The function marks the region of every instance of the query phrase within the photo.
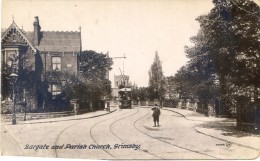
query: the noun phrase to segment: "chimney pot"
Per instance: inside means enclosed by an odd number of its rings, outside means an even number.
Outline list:
[[[35,21],[33,22],[39,22],[38,17],[38,16],[33,17],[35,18]]]

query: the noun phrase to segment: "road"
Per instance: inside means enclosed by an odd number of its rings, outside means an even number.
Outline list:
[[[198,132],[195,128],[202,123],[199,121],[187,120],[181,115],[172,111],[161,110],[160,123],[160,127],[153,127],[152,115],[152,111],[150,107],[136,107],[132,109],[119,109],[113,113],[95,118],[44,123],[9,125],[4,125],[2,132],[3,137],[7,138],[3,143],[1,155],[18,155],[44,157],[98,159],[252,159],[259,156],[259,150],[244,146],[229,143],[224,140],[214,138]],[[11,149],[9,143],[15,145],[16,148]],[[5,134],[10,132],[10,135]]]

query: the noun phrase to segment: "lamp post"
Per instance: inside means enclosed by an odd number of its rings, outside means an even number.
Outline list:
[[[10,77],[12,85],[13,85],[13,107],[12,120],[12,124],[15,125],[16,123],[15,107],[15,86],[18,75],[17,74],[13,72],[14,73],[11,73],[9,77]]]
[[[22,104],[24,108],[24,121],[26,121],[27,107],[26,99],[25,88],[25,82],[23,82],[23,100]]]

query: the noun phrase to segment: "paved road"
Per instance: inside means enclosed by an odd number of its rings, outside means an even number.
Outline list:
[[[9,138],[12,143],[18,145],[14,150],[10,152],[10,147],[4,146],[2,152],[3,155],[14,154],[20,155],[46,157],[71,158],[106,159],[252,159],[259,156],[259,150],[234,144],[230,144],[226,141],[211,137],[198,132],[194,129],[202,122],[196,121],[188,120],[179,114],[171,111],[161,110],[160,127],[153,127],[152,117],[151,119],[152,112],[150,107],[134,107],[136,108],[119,110],[108,115],[87,119],[63,121],[49,123],[12,125],[5,125],[6,130],[10,133]],[[32,145],[41,145],[38,147],[44,149],[37,149]],[[49,146],[47,150],[45,146]],[[8,139],[8,134],[5,135]]]

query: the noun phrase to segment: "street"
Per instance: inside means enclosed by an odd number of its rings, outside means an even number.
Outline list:
[[[174,110],[161,109],[160,123],[160,127],[153,127],[152,112],[151,107],[135,107],[131,109],[119,109],[117,108],[115,112],[97,117],[83,119],[84,113],[81,119],[76,119],[47,122],[36,122],[18,123],[17,125],[5,124],[1,125],[2,129],[1,133],[2,139],[1,151],[2,155],[30,156],[41,157],[91,159],[253,159],[258,157],[260,152],[259,147],[235,143],[227,141],[223,139],[215,138],[198,131],[202,124],[205,125],[205,121],[188,119]],[[260,140],[258,136],[255,140],[251,140],[256,142]]]

